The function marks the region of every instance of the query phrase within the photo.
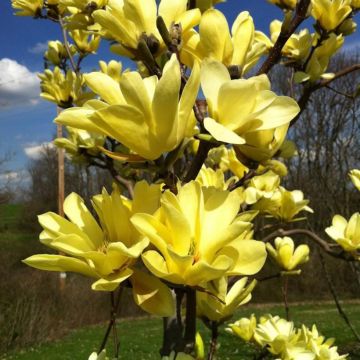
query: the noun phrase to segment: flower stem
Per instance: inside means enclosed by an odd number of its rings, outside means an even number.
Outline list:
[[[284,276],[283,279],[282,289],[284,305],[285,309],[286,319],[288,322],[290,319],[289,307],[288,300],[288,283],[289,279],[288,276]]]
[[[217,348],[217,342],[219,333],[218,330],[218,324],[216,321],[212,321],[211,324],[211,331],[212,337],[211,335],[210,349],[208,355],[208,360],[211,360],[215,359],[216,352]]]
[[[195,344],[196,330],[196,290],[188,287],[186,290],[186,313],[185,322],[184,345],[185,343],[184,349],[185,353],[192,353],[194,349]]]

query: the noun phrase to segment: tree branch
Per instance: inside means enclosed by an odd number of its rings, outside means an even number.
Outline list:
[[[58,16],[60,26],[61,28],[64,44],[67,54],[69,58],[70,62],[72,68],[75,73],[78,73],[79,70],[75,63],[73,56],[72,56],[68,41],[66,29],[61,15],[59,13],[59,18]]]
[[[312,94],[314,92],[324,87],[329,87],[329,84],[336,80],[349,74],[356,71],[360,70],[360,64],[356,64],[351,66],[337,72],[333,78],[329,79],[324,79],[318,83],[311,86],[305,86],[304,90],[301,96],[297,102],[300,108],[299,114],[291,121],[290,126],[294,126],[300,117],[302,113],[306,108]],[[332,87],[331,90],[336,91]],[[345,96],[345,94],[340,94]]]
[[[313,240],[325,251],[330,255],[334,257],[342,259],[346,261],[355,261],[354,257],[350,254],[346,252],[342,251],[341,252],[335,251],[329,243],[310,230],[304,229],[294,229],[288,230],[280,229],[265,237],[262,241],[264,242],[268,242],[277,237],[280,236],[280,237],[296,235],[304,235]]]
[[[282,28],[278,38],[270,52],[268,57],[262,65],[257,74],[258,75],[267,73],[271,70],[274,65],[276,65],[281,58],[282,54],[281,53],[283,48],[288,40],[298,27],[307,17],[308,8],[311,0],[301,0],[298,4],[296,9],[295,14],[288,27]]]
[[[360,341],[360,337],[347,315],[344,311],[341,305],[333,282],[329,271],[328,270],[323,254],[320,251],[319,254],[322,265],[329,288],[335,302],[338,311],[340,315],[348,326],[357,340],[359,343]]]

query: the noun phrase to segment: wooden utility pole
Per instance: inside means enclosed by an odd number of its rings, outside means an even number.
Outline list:
[[[57,151],[58,153],[58,214],[62,217],[64,217],[64,209],[65,187],[65,158],[64,149],[58,147]],[[65,285],[66,273],[64,272],[59,272],[59,286],[61,293],[65,289]],[[63,138],[63,129],[62,125],[58,124],[57,127],[57,138]],[[62,110],[58,108],[58,115]]]
[[[65,194],[65,170],[64,149],[60,148],[58,148],[58,200],[58,214],[63,217],[64,215],[64,210],[63,206]],[[57,127],[57,138],[62,138],[63,136],[63,132],[62,125],[58,124]]]

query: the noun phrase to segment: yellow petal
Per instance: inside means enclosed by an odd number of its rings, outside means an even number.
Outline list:
[[[124,98],[120,89],[119,83],[112,78],[106,74],[99,72],[94,72],[84,75],[85,82],[90,88],[93,91],[101,97],[105,101],[109,104],[112,105],[120,104],[124,104],[125,102]]]
[[[51,271],[55,271],[72,272],[79,273],[86,276],[93,277],[97,277],[96,272],[85,262],[79,259],[74,258],[60,255],[38,254],[40,255],[34,255],[22,261],[24,263],[27,265],[37,269]]]
[[[152,105],[152,109],[154,116],[156,122],[154,132],[160,142],[169,143],[169,147],[175,147],[178,145],[178,141],[183,140],[177,138],[178,122],[178,110],[179,94],[181,82],[180,66],[175,54],[173,54],[170,60],[166,64],[163,73],[163,75],[159,81],[156,88]]]
[[[227,82],[231,80],[230,75],[226,67],[220,62],[208,59],[203,61],[201,69],[201,83],[202,89],[206,98],[208,102],[210,116],[216,117],[215,111],[216,111],[218,104],[218,97],[219,91],[222,85]]]
[[[83,107],[81,108],[73,108],[67,109],[61,112],[59,116],[55,119],[55,123],[73,127],[75,128],[87,130],[87,131],[102,134],[104,134],[103,130],[87,118],[94,113],[94,109],[87,109]]]
[[[173,283],[176,284],[183,284],[185,279],[178,274],[170,273],[168,270],[167,265],[164,258],[156,251],[151,250],[142,254],[142,258],[145,265],[149,270],[153,274],[158,277]]]
[[[131,217],[131,222],[140,233],[149,238],[150,242],[162,253],[166,253],[166,244],[171,242],[171,236],[167,228],[157,219],[149,214],[144,214],[138,213]]]
[[[229,66],[233,49],[230,33],[227,21],[224,15],[219,11],[214,9],[210,9],[203,14],[200,24],[199,30],[201,41],[201,46],[206,56],[224,63]]]
[[[144,2],[143,0],[125,0],[124,3],[124,13],[125,17],[135,23],[140,32],[144,32],[148,34],[148,35],[157,33],[156,26],[157,8],[155,0],[148,0]]]
[[[105,154],[109,157],[120,162],[140,163],[146,162],[146,159],[138,155],[134,154],[126,154],[115,152],[110,151],[106,149],[103,147],[99,146],[98,148]]]
[[[158,279],[155,277],[147,274],[136,269],[130,279],[133,287],[133,295],[135,303],[148,313],[164,317],[168,317],[173,315],[175,311],[174,299],[169,288]]]
[[[183,90],[179,104],[179,128],[178,133],[182,135],[186,130],[189,126],[189,118],[196,99],[198,94],[200,83],[200,66],[198,62],[195,62],[190,76]]]
[[[188,268],[184,275],[185,279],[187,285],[192,286],[196,286],[203,283],[216,279],[222,276],[232,267],[233,263],[232,259],[224,255],[219,255],[216,259],[211,265],[206,262],[201,260],[196,263],[192,266]]]
[[[160,156],[161,153],[156,152],[155,155],[150,142],[151,140],[149,136],[149,129],[143,114],[134,107],[126,105],[120,106],[114,105],[96,112],[96,116],[92,117],[92,120],[109,136],[119,141],[139,155],[147,159],[153,160]]]
[[[228,128],[217,122],[213,119],[208,117],[204,119],[204,126],[207,131],[217,140],[225,143],[241,145],[239,144],[245,144],[245,140],[234,132],[228,129]]]
[[[273,102],[256,117],[264,122],[257,130],[263,130],[275,128],[289,123],[293,119],[294,119],[300,110],[299,106],[296,101],[289,97],[283,96],[276,96]]]
[[[123,74],[120,84],[121,90],[127,104],[136,108],[142,112],[145,119],[149,119],[148,122],[151,123],[152,116],[151,109],[151,100],[148,92],[146,88],[143,80],[138,72],[129,72]]]
[[[159,14],[163,19],[168,28],[170,27],[175,20],[176,19],[181,16],[182,13],[186,12],[187,8],[187,0],[176,0],[178,1],[170,0],[161,0],[159,6],[159,11],[158,9]]]
[[[92,284],[92,289],[96,291],[114,291],[120,284],[122,282],[129,278],[132,274],[134,272],[130,269],[124,269],[126,270],[111,275],[105,278],[102,278]]]
[[[73,193],[66,197],[64,204],[64,212],[71,222],[75,224],[89,236],[89,238],[93,243],[95,248],[98,248],[103,242],[103,233],[100,227],[90,212],[85,205],[83,200],[80,196],[75,193]]]
[[[233,25],[232,29],[234,50],[232,61],[232,65],[239,65],[243,67],[249,50],[250,50],[254,39],[254,32],[255,30],[253,20],[247,11],[244,11],[239,14]]]
[[[224,253],[230,256],[234,253],[234,249],[240,249],[238,251],[238,256],[236,257],[234,265],[230,272],[233,275],[252,275],[260,271],[264,264],[266,260],[267,252],[266,254],[265,244],[259,241],[251,240],[241,240],[232,248],[225,248],[219,253]],[[235,250],[235,254],[237,251]]]

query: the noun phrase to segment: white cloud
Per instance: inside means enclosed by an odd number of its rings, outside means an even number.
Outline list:
[[[19,172],[11,171],[12,172],[8,172],[1,174],[0,175],[0,181],[6,181],[15,180],[19,179],[20,174]]]
[[[29,48],[28,47],[28,52],[32,53],[33,54],[42,54],[46,51],[48,47],[48,43],[46,42],[37,42],[33,47]]]
[[[49,147],[52,148],[54,147],[53,143],[49,142],[43,142],[45,143],[38,144],[34,143],[25,145],[24,147],[24,151],[27,156],[32,159],[38,159],[43,153],[45,148]]]
[[[35,73],[30,71],[26,66],[20,64],[14,60],[6,58],[0,59],[0,109],[4,107],[11,107],[29,105],[34,105],[38,103],[40,91],[39,84],[40,81]]]
[[[12,187],[14,188],[19,185],[27,182],[30,181],[30,176],[27,170],[15,170],[6,172],[0,174],[0,186]]]

